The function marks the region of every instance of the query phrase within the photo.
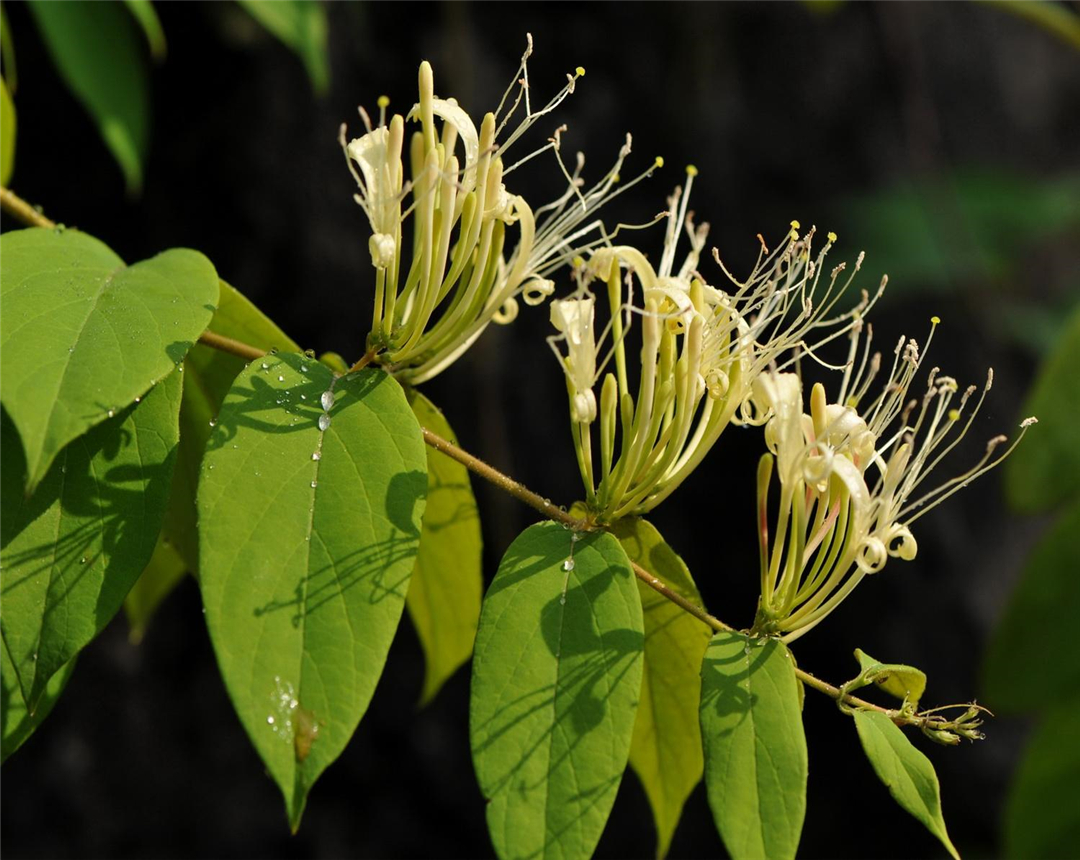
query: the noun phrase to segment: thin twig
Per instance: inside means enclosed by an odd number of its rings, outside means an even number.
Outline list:
[[[588,531],[596,528],[586,521],[571,516],[567,512],[481,460],[426,428],[421,428],[426,443],[520,500],[538,511],[545,516],[576,531]]]
[[[267,354],[265,350],[219,334],[208,330],[200,335],[199,342],[213,348],[239,357],[249,361],[261,358]]]
[[[53,228],[58,225],[6,187],[0,187],[0,208],[23,223],[29,226],[48,228]]]

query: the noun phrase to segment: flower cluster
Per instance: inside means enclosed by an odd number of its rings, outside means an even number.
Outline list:
[[[572,257],[610,239],[594,212],[632,183],[617,186],[620,169],[630,150],[629,137],[613,167],[588,191],[581,176],[584,160],[579,153],[575,171],[569,171],[560,154],[562,127],[543,146],[510,165],[504,160],[514,144],[537,120],[550,113],[572,92],[585,70],[579,67],[557,94],[541,108],[532,110],[527,62],[532,49],[531,38],[514,83],[507,90],[497,110],[484,116],[479,128],[454,98],[436,98],[431,66],[425,61],[419,69],[419,100],[405,116],[395,114],[387,120],[388,98],[380,98],[377,124],[361,109],[366,134],[348,142],[343,124],[339,139],[358,189],[354,198],[367,216],[371,231],[368,245],[375,272],[375,302],[367,349],[404,382],[416,384],[431,378],[459,357],[491,322],[509,322],[517,315],[519,295],[529,305],[541,304],[555,289],[550,274]],[[547,150],[553,151],[568,188],[556,200],[535,209],[507,188],[506,177],[519,166]],[[524,102],[525,117],[510,131],[509,124]],[[407,140],[406,122],[420,124]],[[410,253],[407,268],[402,261],[403,245]],[[407,175],[403,159],[407,151],[409,168]]]
[[[670,198],[663,251],[655,269],[642,252],[629,244],[598,248],[576,266],[578,289],[573,297],[552,302],[551,319],[558,333],[548,340],[565,368],[575,443],[590,509],[601,522],[649,511],[673,492],[702,460],[730,423],[760,423],[762,416],[754,412],[753,384],[767,368],[786,364],[854,328],[877,297],[866,296],[851,310],[835,314],[836,304],[852,281],[842,264],[823,277],[825,258],[836,238],[831,233],[821,251],[813,252],[814,229],[801,236],[795,221],[783,243],[770,253],[763,241],[757,263],[747,280],[739,281],[719,263],[732,288],[726,291],[709,285],[698,270],[709,227],[695,224],[687,206],[696,170],[689,167],[685,189],[677,188]],[[635,392],[631,390],[625,341],[637,319],[641,330],[641,363]],[[595,280],[606,280],[608,321],[597,337],[595,299],[590,287]],[[600,468],[593,459],[591,428],[599,419]],[[676,270],[679,239],[685,231],[690,249]],[[604,341],[610,336],[611,346],[600,360]],[[593,389],[600,382],[599,403]],[[604,369],[613,358],[614,372]]]
[[[762,633],[781,634],[786,642],[800,637],[829,615],[866,575],[878,573],[890,558],[914,559],[918,547],[910,526],[922,515],[1006,458],[1036,419],[1023,420],[1018,438],[999,454],[1004,435],[990,439],[981,458],[967,470],[929,490],[923,486],[928,476],[967,434],[993,382],[991,370],[974,406],[969,408],[976,386],[960,391],[956,381],[931,368],[922,398],[909,398],[909,391],[925,355],[913,339],[901,338],[893,352],[892,368],[880,392],[871,399],[868,394],[881,365],[880,353],[870,354],[871,328],[867,326],[860,358],[861,324],[852,330],[850,351],[837,398],[831,402],[822,383],[812,386],[809,414],[804,413],[801,379],[793,373],[766,373],[757,380],[753,396],[759,409],[767,413],[766,439],[770,452],[761,459],[758,472],[758,508],[761,596],[755,628]],[[774,470],[779,480],[779,499],[775,533],[769,538],[769,492]],[[930,338],[939,321],[933,318]]]

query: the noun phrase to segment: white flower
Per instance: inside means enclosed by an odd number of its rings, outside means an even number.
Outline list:
[[[992,371],[975,406],[966,413],[975,385],[960,394],[956,381],[931,369],[922,400],[908,400],[908,392],[923,359],[914,340],[900,338],[889,376],[877,397],[867,400],[866,394],[881,365],[879,356],[869,357],[870,330],[859,360],[860,325],[852,330],[852,345],[837,401],[830,403],[820,382],[811,391],[809,415],[802,413],[801,386],[795,374],[769,374],[755,382],[755,406],[767,414],[766,439],[771,451],[758,473],[762,595],[756,626],[761,633],[781,633],[786,642],[799,637],[821,621],[841,603],[865,575],[879,572],[891,558],[914,560],[918,547],[910,526],[928,510],[1004,460],[1036,419],[1022,421],[1020,435],[1003,454],[993,456],[1005,437],[991,438],[981,459],[968,470],[931,490],[919,492],[926,477],[964,437],[992,383]],[[775,535],[769,543],[767,510],[774,456],[782,489]]]
[[[592,390],[596,372],[596,346],[594,329],[594,297],[588,298],[553,301],[551,305],[551,321],[566,343],[568,352],[564,360],[571,394],[572,416],[575,422],[590,423],[596,419],[596,401]]]

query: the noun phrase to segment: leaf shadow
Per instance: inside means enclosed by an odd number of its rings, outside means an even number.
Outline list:
[[[504,694],[485,723],[473,726],[475,753],[484,752],[546,710],[552,713],[543,728],[517,747],[494,780],[484,786],[489,796],[511,791],[524,797],[545,783],[550,773],[570,763],[587,738],[613,717],[610,694],[634,667],[644,648],[643,632],[624,627],[601,631],[596,616],[596,603],[613,584],[617,568],[608,567],[582,580],[572,571],[566,573],[567,590],[553,597],[541,608],[539,629],[532,636],[540,636],[548,652],[559,660],[555,682],[543,684],[513,698]],[[534,575],[563,577],[563,554],[551,553],[517,563],[515,573],[494,581],[487,597]],[[578,819],[593,805],[607,801],[611,788],[621,780],[622,770],[590,784],[578,784],[578,791],[566,801],[578,804]],[[559,830],[546,829],[545,847],[557,841],[572,822]],[[546,762],[533,763],[535,756],[546,756]]]
[[[777,644],[773,639],[765,641],[746,639],[746,646],[722,655],[715,654],[715,648],[707,652],[701,667],[702,679],[701,708],[713,710],[717,717],[726,718],[735,717],[735,722],[731,727],[722,731],[721,735],[729,734],[748,717],[757,700],[757,696],[751,692],[755,687],[753,677],[760,669]],[[744,663],[745,668],[737,668]]]

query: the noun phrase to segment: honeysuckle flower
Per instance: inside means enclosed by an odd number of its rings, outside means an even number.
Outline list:
[[[875,300],[865,293],[855,309],[834,315],[835,305],[852,280],[841,278],[845,265],[835,267],[823,289],[820,283],[824,259],[836,238],[831,235],[824,248],[812,257],[813,230],[800,237],[796,221],[780,248],[770,253],[764,246],[750,278],[741,282],[721,267],[735,288],[730,293],[707,284],[698,267],[708,234],[708,224],[695,225],[688,203],[696,169],[690,166],[685,187],[670,196],[663,252],[655,269],[640,249],[630,245],[599,246],[574,269],[579,282],[576,300],[584,300],[594,279],[607,281],[609,320],[596,342],[612,337],[603,361],[596,361],[601,348],[591,344],[591,365],[575,359],[569,342],[565,357],[560,350],[566,336],[563,331],[549,339],[566,371],[575,445],[590,507],[602,521],[647,512],[671,494],[701,461],[730,423],[760,423],[765,413],[751,396],[755,380],[769,367],[782,368],[853,328]],[[636,318],[641,321],[641,367],[636,396],[630,391],[625,340]],[[586,410],[582,394],[591,369],[593,387],[613,357],[616,370],[604,374],[597,411]],[[590,425],[598,417],[600,425],[600,469],[594,469]],[[677,264],[679,240],[685,232],[690,246],[681,264]],[[640,285],[640,303],[634,303],[634,284]]]
[[[595,305],[592,295],[582,299],[572,299],[553,301],[551,307],[551,322],[564,337],[568,350],[566,361],[568,382],[570,387],[573,421],[590,424],[596,418],[596,401],[592,390],[596,369],[596,351],[595,334],[593,330]]]
[[[581,175],[584,159],[579,153],[576,170],[570,174],[560,154],[562,127],[544,145],[510,165],[506,160],[511,148],[535,122],[553,111],[573,91],[585,70],[579,67],[551,100],[537,110],[531,104],[527,62],[532,50],[531,36],[514,83],[508,88],[497,110],[476,123],[454,99],[436,97],[431,66],[425,62],[419,69],[419,99],[406,114],[387,118],[388,98],[380,98],[377,125],[361,110],[367,133],[346,143],[345,125],[340,137],[347,164],[357,184],[355,199],[366,215],[371,231],[369,250],[376,277],[373,322],[367,340],[369,350],[402,380],[414,384],[433,377],[463,353],[491,322],[510,323],[518,312],[517,297],[534,306],[555,292],[551,274],[569,259],[611,238],[595,215],[597,209],[633,183],[617,187],[619,170],[629,151],[629,137],[614,166],[597,185],[585,192]],[[568,185],[566,191],[550,203],[536,209],[507,187],[506,179],[516,168],[551,149]],[[525,115],[513,128],[509,123],[523,104]],[[418,123],[418,129],[406,137],[406,123]],[[403,251],[411,251],[411,260],[402,264]]]
[[[927,389],[921,399],[908,399],[910,387],[924,360],[916,341],[902,337],[893,352],[892,368],[878,396],[868,400],[867,393],[881,366],[880,354],[870,355],[871,330],[868,325],[860,358],[859,346],[864,327],[858,324],[851,332],[851,348],[837,399],[831,403],[821,383],[813,385],[809,414],[804,413],[800,377],[791,373],[768,373],[757,380],[753,396],[756,408],[767,415],[766,440],[769,450],[758,467],[758,498],[761,598],[755,628],[761,633],[776,633],[789,642],[806,633],[833,611],[865,576],[879,572],[891,558],[914,560],[918,547],[911,526],[929,510],[1002,461],[1013,449],[1036,419],[1024,419],[1017,437],[1003,453],[996,453],[1006,437],[997,435],[989,441],[982,457],[971,468],[928,491],[920,489],[929,474],[968,432],[993,381],[992,370],[973,408],[968,408],[977,386],[960,391],[956,381],[932,367],[927,376]],[[779,479],[780,495],[775,532],[770,543],[768,519],[769,489],[774,468]]]

